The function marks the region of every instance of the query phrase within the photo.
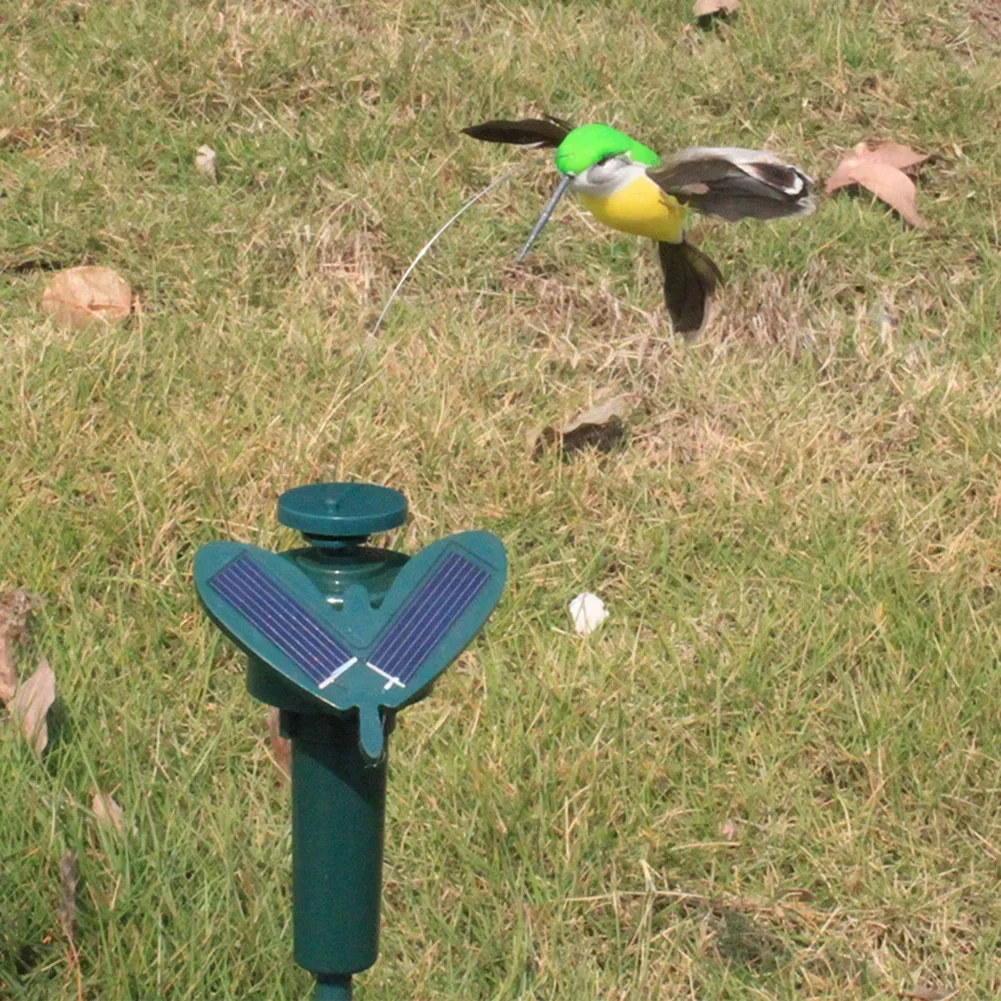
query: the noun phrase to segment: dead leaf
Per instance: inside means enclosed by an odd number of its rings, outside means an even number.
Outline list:
[[[629,411],[629,401],[627,397],[621,396],[607,400],[580,413],[561,426],[546,426],[532,435],[529,442],[536,457],[548,446],[556,445],[565,455],[592,445],[603,451],[608,451],[623,438],[625,430],[623,421]]]
[[[1001,9],[993,8],[989,6],[983,9],[970,11],[970,15],[994,40],[1001,41]]]
[[[15,643],[23,637],[29,615],[41,607],[41,601],[37,596],[21,590],[0,593],[0,702],[9,703],[16,691],[18,682],[14,653]]]
[[[889,140],[878,142],[874,148],[870,150],[865,142],[859,143],[855,148],[855,154],[863,159],[869,159],[896,167],[902,171],[918,165],[930,159],[929,155],[918,153],[908,147]]]
[[[909,148],[891,141],[884,141],[871,150],[865,143],[858,144],[852,153],[841,161],[827,182],[825,190],[828,195],[843,187],[857,185],[865,188],[900,214],[907,222],[916,227],[926,226],[925,222],[917,211],[916,201],[917,191],[914,183],[903,171],[927,160],[928,156],[917,153]]]
[[[739,0],[695,0],[693,11],[695,18],[707,18],[716,15],[725,16],[731,14],[737,10],[739,6]]]
[[[96,789],[93,794],[91,808],[99,824],[112,826],[118,833],[122,833],[124,826],[124,817],[122,807],[108,794],[102,793]]]
[[[11,700],[17,689],[18,679],[13,652],[13,638],[0,634],[0,702],[7,703]]]
[[[60,888],[60,900],[58,908],[58,914],[65,937],[71,941],[74,939],[76,928],[76,892],[78,881],[78,872],[76,856],[69,849],[59,864]]]
[[[131,309],[131,288],[113,269],[95,266],[80,266],[56,273],[43,292],[42,303],[44,310],[60,325],[79,329],[96,322],[115,323],[129,316]]]
[[[39,755],[43,752],[48,742],[46,715],[55,700],[55,684],[54,673],[46,660],[42,658],[35,673],[20,686],[9,707],[12,716],[20,726],[24,735],[35,751]]]
[[[276,708],[271,708],[268,713],[267,719],[273,759],[278,770],[287,781],[291,775],[291,741],[281,736],[279,727],[280,721],[280,711]]]
[[[214,182],[216,181],[216,166],[215,168],[216,155],[214,149],[207,145],[203,145],[198,148],[194,161],[195,170]]]

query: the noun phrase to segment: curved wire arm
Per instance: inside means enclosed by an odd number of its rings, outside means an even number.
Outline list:
[[[353,395],[358,386],[358,378],[382,324],[392,304],[402,287],[421,260],[443,234],[470,208],[493,189],[523,168],[514,168],[493,181],[465,202],[434,234],[425,244],[404,272],[388,298],[374,325],[366,337],[365,343],[343,399],[345,401]],[[345,413],[341,421],[334,465],[336,479],[340,479],[344,435],[350,411]]]

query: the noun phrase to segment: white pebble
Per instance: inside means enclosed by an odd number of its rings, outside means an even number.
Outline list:
[[[584,592],[575,597],[570,603],[569,608],[575,631],[580,635],[587,635],[594,631],[607,618],[609,614],[602,600],[592,593]]]

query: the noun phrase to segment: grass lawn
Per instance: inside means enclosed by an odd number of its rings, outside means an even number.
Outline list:
[[[241,660],[198,610],[190,574],[197,546],[224,537],[284,550],[296,541],[274,518],[281,490],[334,476],[342,426],[344,475],[401,488],[413,506],[409,525],[385,543],[412,553],[447,532],[480,526],[503,537],[512,566],[509,588],[486,630],[426,701],[406,712],[392,741],[381,961],[357,981],[359,999],[984,999],[1001,995],[1001,538],[999,181],[1001,177],[1001,35],[990,5],[940,0],[748,0],[731,24],[697,30],[688,1],[419,0],[6,0],[0,10],[0,584],[42,596],[21,674],[45,654],[58,680],[50,750],[39,760],[0,710],[0,998],[11,1001],[306,998],[311,979],[291,962],[289,797],[271,762],[264,708],[246,695]],[[890,138],[935,155],[917,179],[925,230],[911,229],[877,201],[840,192],[809,217],[770,224],[701,222],[696,237],[729,277],[706,336],[686,346],[665,327],[656,256],[639,241],[600,230],[567,198],[524,267],[511,263],[556,176],[546,153],[485,146],[457,134],[471,122],[547,111],[579,122],[608,121],[663,152],[694,143],[769,147],[823,179],[857,141]],[[39,309],[50,271],[83,263],[112,266],[137,290],[139,311],[123,326],[81,332],[56,328]],[[616,393],[630,395],[629,437],[610,453],[533,457],[525,435]],[[352,405],[344,398],[365,333],[408,261],[463,200],[516,163],[526,168],[471,209],[422,262],[388,317]],[[571,633],[566,604],[584,588],[604,597],[611,618],[587,640]],[[79,861],[75,933],[59,922],[60,860],[71,850]],[[91,813],[95,787],[123,805],[123,834]],[[214,185],[192,167],[202,143],[218,154]]]

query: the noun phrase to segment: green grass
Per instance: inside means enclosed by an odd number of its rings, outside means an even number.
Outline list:
[[[512,562],[511,586],[486,631],[427,701],[406,711],[392,744],[382,958],[358,983],[358,998],[888,999],[922,985],[978,1001],[1001,993],[1001,685],[999,307],[997,46],[963,6],[936,1],[746,3],[734,23],[700,33],[685,2],[218,2],[9,0],[0,13],[0,588],[26,587],[45,599],[21,667],[43,652],[55,669],[60,700],[50,751],[39,761],[0,715],[0,997],[20,1001],[305,998],[310,978],[291,964],[288,801],[269,758],[264,710],[246,695],[239,659],[197,609],[190,576],[194,549],[218,537],[286,549],[294,540],[273,518],[281,490],[332,475],[343,420],[347,475],[403,489],[414,517],[389,543],[412,552],[446,532],[482,526],[502,535]],[[937,155],[917,182],[928,230],[912,231],[876,202],[837,195],[810,218],[772,225],[702,223],[699,238],[729,276],[705,340],[684,346],[666,333],[653,255],[630,239],[599,232],[568,199],[525,267],[510,264],[554,177],[543,155],[483,146],[456,135],[466,123],[538,111],[613,123],[662,151],[697,142],[772,147],[821,178],[856,141],[891,137]],[[82,333],[55,329],[38,307],[50,269],[84,263],[113,266],[135,287],[142,308],[126,326]],[[533,460],[525,435],[611,393],[631,393],[630,438],[612,454]],[[514,163],[533,164],[474,208],[425,259],[390,315],[353,407],[341,402],[365,331],[409,259],[462,200]],[[586,642],[570,634],[566,603],[585,587],[605,598],[612,617]],[[76,934],[70,942],[59,925],[59,861],[69,849],[79,858]],[[126,834],[98,825],[89,808],[95,786],[125,807]],[[201,143],[218,151],[215,186],[191,167]]]

